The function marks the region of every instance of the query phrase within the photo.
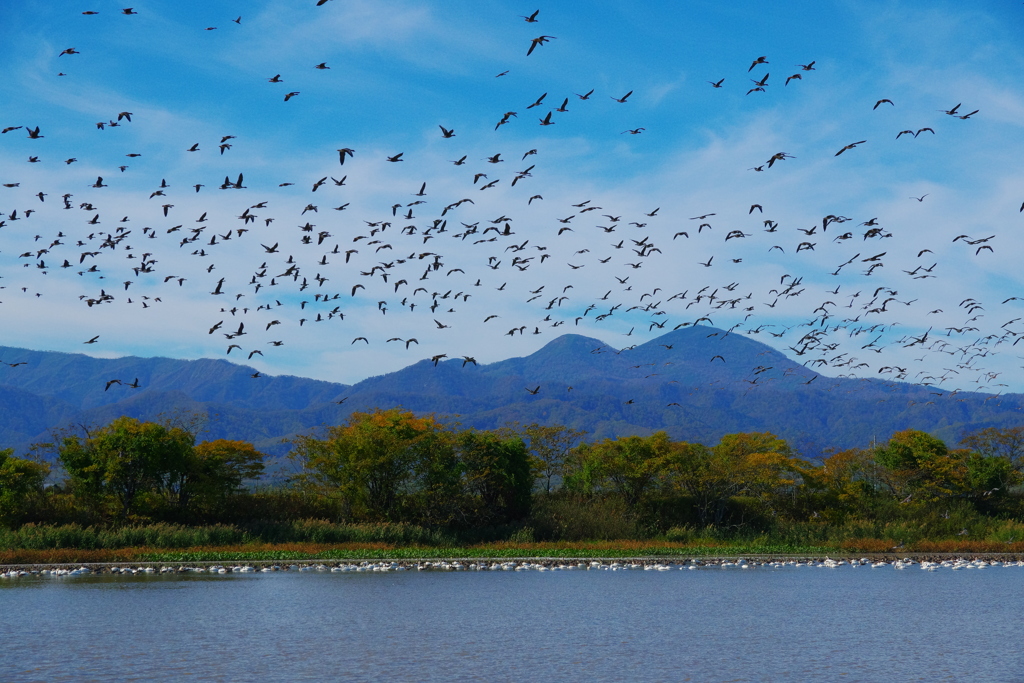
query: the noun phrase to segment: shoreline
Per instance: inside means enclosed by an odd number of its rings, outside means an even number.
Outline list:
[[[830,553],[826,554],[741,554],[660,556],[656,555],[570,557],[508,556],[464,556],[408,558],[314,558],[298,560],[242,560],[162,561],[158,560],[111,562],[0,564],[0,575],[12,572],[25,572],[34,576],[44,572],[85,570],[82,575],[118,575],[126,572],[150,574],[188,574],[224,568],[230,573],[248,573],[272,567],[274,571],[327,571],[335,567],[374,566],[388,565],[393,570],[463,571],[483,565],[523,565],[578,569],[630,564],[642,567],[695,565],[699,567],[717,567],[742,560],[756,566],[793,563],[816,566],[831,562],[840,565],[869,566],[874,563],[911,564],[954,562],[1023,562],[1023,553]]]

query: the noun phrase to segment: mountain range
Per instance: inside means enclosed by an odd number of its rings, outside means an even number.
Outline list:
[[[213,359],[186,360],[129,357],[105,360],[84,355],[0,347],[0,446],[24,452],[34,443],[52,440],[52,429],[69,425],[102,425],[124,414],[146,420],[191,411],[208,415],[204,439],[227,438],[249,441],[268,454],[279,457],[289,450],[285,439],[326,424],[340,424],[351,412],[399,406],[412,411],[452,417],[464,426],[495,428],[509,422],[559,424],[588,431],[591,439],[666,431],[675,439],[713,444],[725,433],[767,430],[785,438],[805,457],[815,457],[825,450],[864,446],[907,428],[925,430],[955,445],[964,431],[986,427],[1018,426],[1024,421],[1024,396],[950,392],[938,388],[880,379],[835,378],[823,376],[758,341],[709,327],[680,328],[636,347],[618,350],[596,339],[566,333],[529,356],[482,365],[462,358],[422,360],[403,369],[348,385],[292,376],[256,376],[254,368]]]

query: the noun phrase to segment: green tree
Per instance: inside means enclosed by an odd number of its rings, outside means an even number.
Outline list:
[[[849,511],[864,513],[870,508],[872,502],[877,498],[881,483],[880,466],[874,459],[874,450],[855,448],[832,453],[823,460],[820,467],[810,469],[805,474],[805,483],[809,483],[816,489],[824,492],[827,509],[823,511],[827,519],[834,522],[841,513]]]
[[[880,472],[883,481],[895,497],[908,501],[913,500],[918,502],[931,501],[963,495],[969,491],[966,451],[951,452],[943,441],[922,431],[910,429],[894,433],[889,441],[875,450],[875,461],[883,468]]]
[[[967,433],[961,438],[960,445],[987,457],[997,457],[1004,458],[1018,471],[1024,471],[1024,427],[1014,427],[1012,428],[986,428]]]
[[[122,417],[84,436],[65,436],[58,447],[59,457],[70,478],[73,489],[88,499],[101,504],[110,503],[119,517],[124,520],[135,514],[138,501],[145,494],[168,490],[170,481],[181,477],[187,469],[195,437],[184,429],[151,422],[144,422],[128,417]]]
[[[551,492],[553,480],[563,477],[563,464],[567,455],[588,432],[572,429],[563,425],[543,425],[534,423],[524,426],[516,424],[510,427],[513,433],[517,432],[527,443],[537,463],[537,472],[542,481],[546,494]]]
[[[953,452],[960,455],[964,459],[966,466],[966,485],[972,497],[996,500],[1004,498],[1008,494],[1010,487],[1020,484],[1021,478],[1021,473],[1008,458],[1000,456],[988,456],[974,452],[957,450]]]
[[[354,412],[344,425],[327,427],[325,438],[307,435],[296,438],[290,456],[302,464],[305,470],[300,480],[307,485],[311,485],[330,495],[339,495],[350,514],[380,520],[397,520],[400,516],[400,505],[403,495],[411,491],[417,469],[431,445],[443,438],[441,425],[431,416],[421,417],[398,409],[378,410],[371,413]]]
[[[468,495],[464,481],[465,465],[456,450],[452,432],[443,432],[433,437],[429,448],[423,449],[415,467],[415,480],[412,486],[412,494],[408,496],[406,508],[411,520],[429,526],[472,526],[474,522],[468,501]]]
[[[800,480],[800,464],[791,456],[791,450],[785,441],[769,433],[740,433],[723,436],[719,444],[711,448],[698,444],[683,443],[675,444],[668,458],[668,468],[672,482],[692,497],[700,523],[719,525],[724,521],[730,499],[742,495],[756,497],[769,507],[773,504],[772,497],[784,492],[793,490]]]
[[[521,519],[529,515],[533,480],[529,451],[521,438],[504,438],[493,432],[479,432],[467,430],[458,433],[455,439],[460,459],[463,465],[468,493],[479,500],[479,521],[484,524],[504,523]]]
[[[263,454],[249,442],[219,439],[199,443],[193,447],[184,466],[180,471],[169,473],[166,479],[168,500],[175,501],[180,509],[199,508],[209,509],[221,505],[232,495],[242,491],[244,482],[258,479],[264,471]]]
[[[49,466],[36,461],[13,457],[13,449],[0,450],[0,525],[12,526],[24,516],[29,502],[32,498],[41,494],[44,481],[49,472]]]
[[[585,443],[575,448],[566,464],[566,488],[580,493],[609,490],[620,494],[629,507],[634,508],[648,492],[657,486],[664,472],[665,460],[671,449],[671,442],[666,432],[658,432],[648,437],[632,436],[604,440],[593,444]]]

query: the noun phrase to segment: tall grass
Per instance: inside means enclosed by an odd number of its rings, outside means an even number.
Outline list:
[[[91,550],[139,547],[174,549],[180,548],[226,546],[257,543],[312,543],[316,544],[379,543],[400,546],[422,545],[443,547],[455,545],[457,540],[445,533],[407,524],[337,524],[321,520],[302,520],[293,522],[258,523],[248,526],[215,525],[194,527],[163,523],[116,528],[86,527],[75,524],[52,526],[27,524],[15,530],[0,529],[0,549],[17,550],[81,549]]]
[[[829,543],[838,544],[857,539],[874,539],[891,541],[890,546],[906,546],[939,541],[985,541],[1011,543],[1024,540],[1024,523],[1011,519],[1000,519],[982,514],[968,505],[950,505],[947,509],[911,510],[873,518],[852,517],[832,522],[814,520],[777,522],[772,531],[773,536],[784,538],[794,543]]]
[[[582,541],[616,540],[635,539],[642,535],[634,518],[623,501],[616,497],[582,498],[570,495],[552,494],[535,498],[532,512],[528,523],[533,532],[533,536],[539,540]]]
[[[110,549],[145,546],[159,548],[176,548],[205,545],[226,545],[245,542],[245,532],[235,527],[220,525],[201,527],[190,527],[161,523],[151,525],[108,528],[70,524],[55,526],[27,524],[15,530],[0,530],[0,548],[11,549]]]
[[[0,528],[0,551],[111,551],[142,547],[151,552],[203,548],[233,548],[295,544],[337,548],[349,544],[377,545],[390,549],[434,549],[450,557],[450,549],[507,543],[518,552],[547,543],[611,543],[623,549],[634,543],[665,543],[686,549],[687,553],[700,553],[702,548],[716,548],[732,552],[799,553],[803,549],[843,548],[852,552],[920,551],[925,552],[989,552],[1020,547],[1024,540],[1024,521],[987,515],[965,500],[928,505],[889,504],[855,513],[841,510],[802,519],[761,514],[742,500],[734,501],[733,511],[721,526],[699,527],[690,512],[691,506],[683,497],[656,501],[643,510],[631,509],[617,496],[574,496],[563,492],[536,496],[530,517],[515,524],[452,530],[430,528],[408,523],[342,523],[328,504],[307,496],[287,492],[249,496],[261,516],[251,510],[237,510],[234,517],[217,524],[189,525],[167,522],[108,527],[88,519],[71,519],[64,523],[27,524],[15,529]],[[288,517],[309,512],[309,517]],[[572,552],[562,545],[560,552]]]
[[[327,544],[350,543],[385,543],[395,545],[451,546],[457,544],[457,539],[445,532],[405,523],[380,523],[346,524],[333,523],[323,520],[310,519],[291,522],[265,522],[247,526],[247,540],[256,542],[279,543],[314,543]]]
[[[549,543],[496,543],[450,547],[407,546],[395,547],[379,543],[318,544],[308,543],[264,544],[258,543],[217,547],[196,547],[180,549],[166,549],[139,547],[103,550],[60,549],[52,550],[0,550],[0,566],[16,564],[45,564],[95,562],[275,562],[321,560],[394,560],[472,558],[490,559],[509,558],[561,558],[567,560],[650,557],[676,558],[797,554],[815,556],[837,553],[839,549],[821,546],[805,547],[782,545],[736,545],[682,546],[661,541],[627,541],[623,542]]]

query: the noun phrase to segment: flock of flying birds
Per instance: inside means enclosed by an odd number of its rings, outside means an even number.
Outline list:
[[[143,217],[123,215],[103,194],[140,154],[127,150],[124,163],[79,190],[31,187],[32,206],[17,205],[0,193],[0,248],[31,232],[31,243],[0,276],[7,293],[43,298],[33,277],[64,272],[68,294],[90,308],[125,304],[149,310],[190,289],[213,297],[215,316],[202,329],[223,339],[227,356],[247,358],[288,352],[288,337],[322,324],[339,324],[330,337],[345,346],[398,345],[414,353],[422,338],[439,353],[428,353],[435,366],[446,359],[476,365],[474,356],[444,353],[445,334],[458,335],[462,324],[510,337],[574,331],[579,325],[629,317],[638,337],[708,323],[718,316],[739,322],[708,335],[763,334],[781,340],[797,361],[844,376],[874,377],[929,385],[998,391],[1000,374],[985,369],[985,359],[1000,346],[1015,346],[1024,333],[1018,316],[984,336],[982,321],[987,312],[1023,299],[1014,295],[1001,302],[960,301],[961,322],[913,334],[899,333],[899,311],[914,304],[874,273],[885,266],[891,232],[878,217],[859,219],[831,213],[809,228],[786,228],[758,202],[748,206],[749,225],[725,230],[716,223],[714,210],[684,217],[663,216],[658,206],[631,217],[586,198],[567,206],[551,226],[509,216],[545,200],[541,193],[527,188],[544,154],[537,148],[473,159],[457,151],[457,131],[441,123],[436,134],[452,144],[451,165],[465,176],[459,194],[436,201],[427,180],[397,194],[389,207],[355,207],[340,198],[364,154],[350,146],[324,151],[336,171],[314,180],[299,215],[274,215],[273,200],[253,201],[243,173],[227,175],[219,185],[158,179],[147,198],[155,208]],[[858,273],[862,286],[837,285],[821,299],[799,274],[784,274],[767,293],[741,286],[743,257],[718,251],[703,260],[691,256],[694,242],[715,240],[724,250],[745,242],[762,242],[767,255],[813,253],[820,243],[850,245],[848,259],[832,265],[832,275]],[[494,115],[496,144],[505,125],[525,125],[532,114],[540,127],[554,126],[569,109],[595,99],[610,107],[629,107],[633,91],[600,94],[586,88],[547,100],[549,93]],[[0,140],[21,135],[37,142],[28,164],[76,164],[77,157],[60,158],[61,139],[36,125],[9,123],[0,130]],[[941,373],[875,362],[886,345],[948,356]],[[368,306],[412,332],[379,337],[357,329],[343,338],[346,316]],[[497,186],[515,188],[520,207],[484,217],[475,204]],[[518,297],[515,305],[469,321],[470,299],[485,288],[495,296]],[[227,133],[212,145],[181,140],[183,153],[229,155],[239,139]],[[748,67],[751,97],[768,90],[769,57],[759,56]],[[119,111],[94,124],[97,132],[147,124],[129,111]],[[918,266],[902,272],[913,281],[938,277],[927,246],[917,252]],[[249,272],[223,271],[216,263],[225,250],[253,255]],[[303,91],[287,89],[282,74],[266,75],[267,86],[291,106],[301,106]],[[159,265],[167,251],[190,255],[193,268],[171,273]],[[556,36],[542,34],[522,43],[526,55],[540,60]],[[803,309],[805,322],[786,325],[770,322],[776,306]],[[818,67],[811,61],[794,66],[783,87],[797,80],[810,86]],[[781,150],[748,170],[762,174],[795,157]],[[955,238],[979,255],[993,250],[991,236]],[[970,122],[979,112],[959,103],[941,112],[951,120]],[[703,287],[678,288],[679,270],[707,274]],[[659,286],[634,288],[631,273],[657,271]],[[937,135],[935,124],[895,132],[895,138]],[[175,205],[208,201],[210,210],[186,216]],[[868,140],[855,140],[839,148],[834,157],[855,154]],[[61,63],[89,58],[72,46],[60,52]],[[103,388],[141,388],[137,380],[110,379]],[[22,187],[11,167],[3,184],[4,191]],[[385,160],[396,165],[415,161],[398,150]],[[532,27],[542,21],[540,10],[518,17]],[[728,85],[726,78],[708,80],[709,94]],[[613,134],[642,135],[648,128],[639,125]],[[227,225],[219,214],[227,205],[237,217]],[[85,345],[102,344],[102,335],[90,330]],[[881,98],[872,109],[897,106],[890,98]],[[764,368],[753,368],[749,384],[756,385]],[[589,278],[584,283],[572,276],[585,267]],[[321,60],[311,67],[325,72],[333,67]],[[524,303],[534,315],[521,320]],[[543,392],[538,386],[525,388],[532,396]],[[732,267],[716,285],[714,275]],[[371,220],[348,220],[359,212]],[[717,354],[707,362],[729,360]]]

